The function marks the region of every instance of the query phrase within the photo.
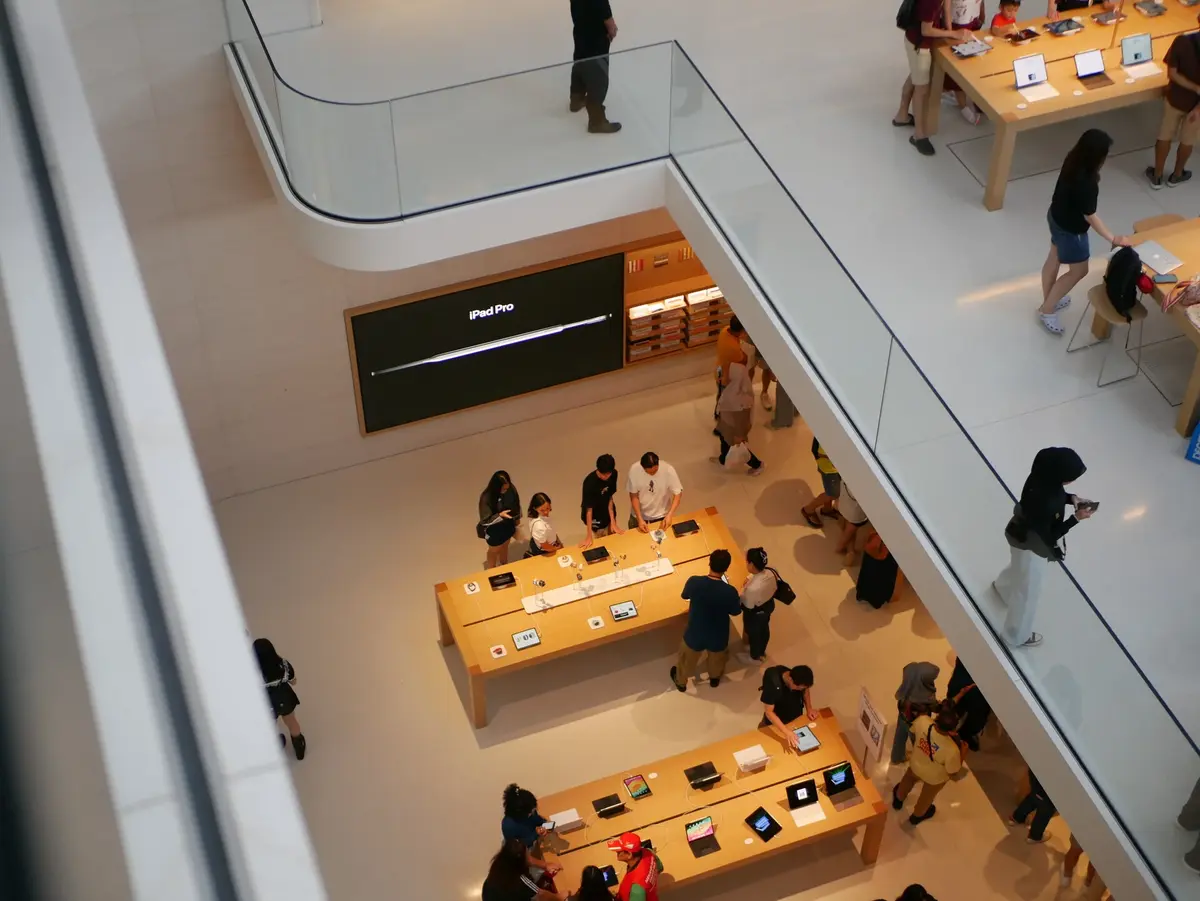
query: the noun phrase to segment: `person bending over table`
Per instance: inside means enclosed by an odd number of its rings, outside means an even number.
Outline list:
[[[1107,12],[1121,8],[1122,0],[1049,0],[1047,11],[1047,17],[1052,21],[1057,21],[1060,17],[1060,13],[1082,9],[1086,9],[1091,6],[1103,6]]]
[[[631,505],[629,529],[636,528],[643,533],[649,532],[652,524],[661,524],[662,530],[669,528],[681,501],[683,489],[676,470],[670,463],[663,462],[655,452],[645,452],[630,469],[627,482]]]
[[[612,455],[604,454],[597,458],[595,470],[585,477],[582,488],[581,517],[585,525],[585,539],[580,545],[581,549],[587,549],[592,545],[594,538],[605,537],[611,534],[622,534],[624,530],[618,526],[614,500],[617,483],[615,476],[615,461]]]
[[[657,887],[659,874],[663,871],[663,864],[652,849],[643,847],[641,839],[636,833],[626,832],[617,838],[607,841],[608,848],[617,852],[617,860],[626,864],[627,868],[618,890],[618,898],[622,901],[658,901]]]
[[[729,618],[741,614],[741,603],[738,591],[726,581],[725,575],[733,560],[728,550],[719,549],[711,553],[709,559],[709,573],[704,576],[690,576],[685,583],[681,597],[689,602],[688,620],[678,653],[676,665],[671,667],[670,678],[679,692],[686,692],[687,680],[696,671],[701,658],[707,654],[707,667],[710,684],[715,689],[719,684],[727,662],[730,627]]]
[[[1166,184],[1172,188],[1191,179],[1192,173],[1185,168],[1200,130],[1200,36],[1193,33],[1176,36],[1163,59],[1169,71],[1163,100],[1163,114],[1155,147],[1154,165],[1146,168],[1145,173],[1153,189],[1157,190],[1163,188],[1165,167],[1173,139],[1179,142],[1173,171],[1166,179]]]
[[[790,724],[801,717],[807,712],[809,720],[816,721],[820,713],[811,700],[811,690],[814,680],[812,669],[805,665],[790,667],[779,665],[768,668],[764,673],[760,698],[764,706],[764,714],[759,726],[772,726],[792,749],[799,750],[798,738]]]
[[[962,42],[971,40],[973,36],[970,31],[943,27],[950,17],[948,0],[916,0],[912,26],[905,31],[904,44],[909,66],[909,74],[903,85],[899,108],[891,123],[897,127],[915,126],[915,132],[908,140],[922,155],[931,156],[936,151],[930,141],[926,117],[926,106],[930,88],[932,61],[932,48],[940,37]]]

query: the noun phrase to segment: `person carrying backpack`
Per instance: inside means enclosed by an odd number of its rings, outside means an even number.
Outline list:
[[[1100,173],[1113,142],[1107,133],[1099,129],[1087,129],[1064,159],[1047,214],[1051,245],[1041,271],[1043,302],[1039,310],[1039,319],[1043,327],[1052,334],[1061,336],[1065,331],[1058,314],[1072,302],[1068,292],[1087,274],[1090,255],[1088,232],[1091,227],[1113,247],[1131,245],[1131,238],[1113,234],[1099,217],[1097,211]],[[1060,275],[1061,265],[1067,265],[1067,272]]]

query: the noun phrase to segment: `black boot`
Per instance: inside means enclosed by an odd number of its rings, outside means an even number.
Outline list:
[[[582,94],[573,94],[570,95],[569,106],[569,111],[573,113],[578,111],[584,108],[586,104],[586,96]]]
[[[609,121],[606,116],[605,107],[601,104],[590,104],[587,106],[589,119],[588,128],[589,133],[598,134],[609,134],[618,132],[622,127],[620,123]]]
[[[306,742],[303,734],[300,734],[292,736],[292,742],[295,755],[298,761],[304,759],[306,752]]]

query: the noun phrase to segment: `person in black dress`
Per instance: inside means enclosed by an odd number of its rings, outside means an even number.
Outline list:
[[[306,752],[306,742],[294,712],[300,701],[293,688],[296,678],[294,669],[290,663],[279,655],[270,641],[260,637],[253,642],[253,647],[265,685],[268,698],[274,717],[282,720],[289,733],[297,760],[302,760]],[[281,733],[280,742],[286,747],[287,739]]]
[[[898,563],[878,533],[873,533],[866,543],[856,587],[856,600],[868,603],[875,609],[879,609],[889,602],[895,593],[899,574]]]
[[[991,711],[990,705],[976,684],[959,657],[956,661],[947,689],[947,698],[954,703],[956,711],[962,719],[957,734],[972,751],[979,751],[978,737],[987,724]]]
[[[485,540],[488,548],[484,568],[489,569],[504,565],[508,562],[508,546],[520,523],[521,511],[519,494],[506,471],[495,471],[479,500],[479,520],[476,528],[477,536]]]
[[[604,105],[609,85],[609,48],[617,33],[617,28],[608,0],[571,0],[570,5],[573,27],[574,50],[573,58],[576,62],[571,71],[569,110],[573,113],[585,108],[588,112],[588,132],[596,134],[612,134],[622,129],[620,123],[608,121]]]

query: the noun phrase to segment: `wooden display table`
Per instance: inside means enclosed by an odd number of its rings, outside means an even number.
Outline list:
[[[722,548],[729,551],[734,561],[727,575],[729,583],[739,588],[747,574],[744,557],[715,507],[676,516],[676,523],[693,519],[701,531],[678,539],[668,530],[659,550],[674,566],[673,573],[532,614],[526,612],[521,600],[539,591],[533,580],[545,581],[545,591],[575,583],[578,570],[560,565],[558,555],[515,560],[507,565],[434,586],[441,646],[457,644],[468,673],[473,723],[477,729],[487,724],[485,679],[670,624],[682,630],[689,604],[679,596],[687,577],[707,574],[709,553]],[[652,536],[635,530],[597,540],[592,547],[605,547],[613,558],[625,554],[624,570],[657,560]],[[639,615],[615,622],[609,605],[633,600]],[[520,651],[515,647],[513,635],[536,628],[541,643]],[[511,571],[517,584],[494,592],[487,577]],[[586,579],[614,569],[611,559],[585,566],[581,574]],[[560,550],[577,562],[583,562],[583,553],[576,544]],[[598,617],[604,625],[595,629],[589,621]],[[493,649],[503,646],[503,656],[495,656]],[[473,593],[466,587],[473,584],[478,590]]]
[[[873,864],[878,855],[888,808],[871,782],[861,772],[833,713],[826,707],[813,727],[822,747],[802,755],[787,750],[775,732],[766,726],[701,748],[625,771],[539,800],[539,811],[545,817],[574,807],[584,820],[584,827],[563,834],[553,833],[543,839],[543,849],[564,868],[555,883],[570,890],[578,886],[583,867],[615,865],[620,876],[625,871],[606,841],[629,830],[652,842],[665,867],[658,884],[664,889],[707,878],[837,834],[850,833],[865,825],[860,854],[865,864]],[[811,777],[817,780],[824,819],[797,827],[787,806],[786,786]],[[824,793],[822,771],[841,762],[853,763],[857,787],[835,806]],[[685,837],[685,824],[711,815],[720,850],[698,858],[692,855]],[[763,843],[743,821],[761,805],[784,828],[770,842]],[[739,772],[733,753],[758,743],[772,756],[764,769],[751,773]],[[710,790],[691,788],[683,770],[710,760],[723,776]],[[591,801],[616,793],[626,801],[626,811],[602,820],[594,811]],[[621,780],[634,774],[646,777],[653,793],[639,801],[630,800]],[[804,718],[793,723],[797,727],[809,721]]]
[[[1182,281],[1200,276],[1200,220],[1192,219],[1138,233],[1132,237],[1137,245],[1145,241],[1155,241],[1182,261],[1183,265],[1173,273]],[[1168,314],[1184,334],[1197,348],[1197,355],[1176,420],[1175,429],[1181,436],[1190,437],[1200,419],[1200,332],[1181,305],[1175,304]],[[1093,318],[1092,332],[1098,338],[1106,338],[1109,333],[1109,325],[1098,317]],[[1171,289],[1170,285],[1155,285],[1153,300],[1161,304],[1165,289]]]
[[[1168,12],[1149,19],[1126,3],[1126,20],[1114,26],[1101,26],[1091,20],[1092,9],[1076,11],[1085,27],[1072,35],[1059,38],[1042,31],[1046,18],[1018,22],[1019,27],[1036,27],[1040,37],[1016,48],[1001,38],[992,39],[993,50],[976,58],[961,59],[946,45],[935,48],[926,120],[931,134],[936,133],[939,121],[943,76],[950,75],[993,124],[995,132],[984,197],[984,206],[992,211],[1002,208],[1017,135],[1024,131],[1161,98],[1168,74],[1163,59],[1175,36],[1197,28],[1197,8],[1184,7],[1176,0],[1164,0]],[[1042,53],[1047,63],[1048,83],[1058,91],[1058,97],[1028,103],[1016,90],[1012,65],[1015,58]],[[1121,64],[1121,38],[1146,32],[1153,37],[1153,58],[1160,72],[1128,82]],[[1104,49],[1105,68],[1114,84],[1092,89],[1084,88],[1075,73],[1074,54],[1093,49]],[[987,29],[976,33],[981,40],[989,33]]]

